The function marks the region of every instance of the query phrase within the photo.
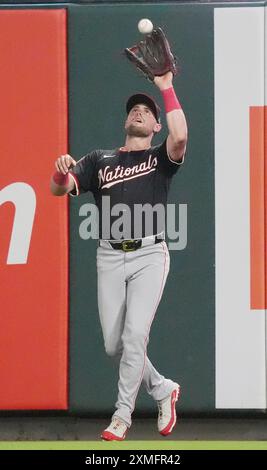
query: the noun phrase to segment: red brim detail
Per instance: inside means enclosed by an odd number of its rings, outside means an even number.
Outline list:
[[[161,431],[160,432],[161,435],[165,436],[169,435],[172,431],[176,423],[176,403],[180,396],[180,390],[182,389],[178,388],[180,389],[175,389],[172,393],[171,399],[172,403],[171,418],[167,426]]]
[[[101,437],[103,440],[110,441],[116,440],[117,441],[122,441],[124,440],[126,436],[126,431],[123,436],[124,437],[119,437],[110,432],[106,431],[103,431],[102,435],[101,433]]]

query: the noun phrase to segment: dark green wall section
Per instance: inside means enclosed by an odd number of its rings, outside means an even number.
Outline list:
[[[213,5],[158,5],[133,5],[73,5],[69,7],[69,126],[70,152],[77,158],[94,148],[112,148],[124,143],[125,100],[131,93],[142,90],[155,95],[160,102],[159,91],[135,71],[122,55],[123,48],[135,43],[139,37],[136,27],[139,18],[147,17],[167,31],[171,44],[181,63],[181,76],[175,80],[175,87],[187,117],[189,128],[189,141],[185,166],[172,182],[170,202],[188,204],[188,245],[184,251],[171,251],[171,268],[164,295],[151,330],[149,349],[149,356],[161,373],[180,382],[182,386],[181,410],[185,412],[212,411],[215,407],[215,318],[214,291],[215,287],[214,270],[214,190],[213,63]],[[84,195],[70,201],[70,407],[72,413],[112,412],[117,392],[117,369],[105,355],[97,308],[96,293],[96,242],[80,240],[79,225],[83,219],[79,215],[79,209],[82,204],[92,200],[91,196]],[[137,401],[137,411],[156,411],[155,404],[142,391]],[[161,139],[166,134],[162,131]]]

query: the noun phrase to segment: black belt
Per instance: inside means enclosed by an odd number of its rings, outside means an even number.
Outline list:
[[[151,243],[144,243],[143,245],[142,239],[124,240],[120,242],[115,242],[109,241],[110,246],[114,249],[117,250],[121,250],[126,252],[133,251],[137,250],[143,246],[147,246],[151,244],[155,244],[160,243],[165,240],[156,236],[151,241]]]

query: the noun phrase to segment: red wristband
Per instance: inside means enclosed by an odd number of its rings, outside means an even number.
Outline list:
[[[166,113],[170,112],[176,109],[181,109],[181,106],[176,95],[175,91],[173,87],[170,87],[170,88],[163,90],[161,90],[165,106]]]
[[[66,174],[65,175],[57,171],[56,171],[52,177],[54,182],[58,185],[63,186],[67,186],[69,181],[69,175],[68,173]]]

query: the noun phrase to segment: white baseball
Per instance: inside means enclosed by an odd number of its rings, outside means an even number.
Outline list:
[[[144,34],[148,34],[152,32],[153,28],[153,23],[148,19],[141,19],[138,23],[138,29],[140,33]]]

